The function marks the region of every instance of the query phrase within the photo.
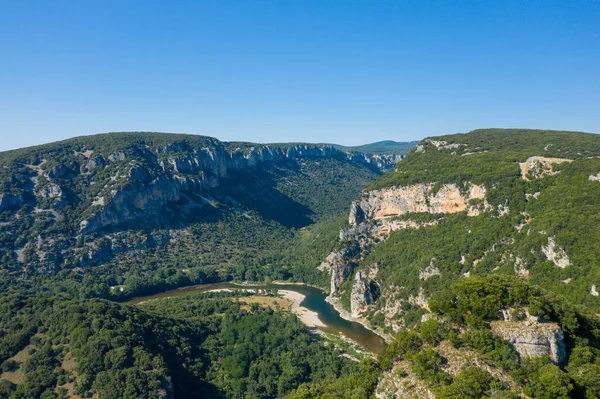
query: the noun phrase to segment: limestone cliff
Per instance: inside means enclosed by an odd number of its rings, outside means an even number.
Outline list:
[[[149,159],[159,166],[153,165],[146,167],[136,165],[126,172],[127,180],[125,184],[109,194],[110,198],[90,217],[81,221],[81,232],[87,234],[108,227],[112,227],[150,217],[170,203],[178,202],[184,192],[202,193],[221,185],[223,181],[239,172],[248,170],[262,163],[269,162],[273,163],[300,158],[337,158],[365,165],[376,170],[388,167],[402,158],[398,155],[377,155],[346,153],[328,145],[310,145],[298,144],[286,148],[274,147],[268,145],[246,149],[237,148],[229,150],[222,146],[186,151],[179,147],[166,147],[156,150],[156,154],[149,154]],[[122,156],[117,156],[112,159],[119,160]]]
[[[349,224],[356,225],[366,220],[388,218],[416,212],[435,213],[453,213],[465,211],[471,199],[485,199],[486,190],[483,186],[470,184],[463,193],[455,184],[445,184],[438,191],[434,191],[435,184],[429,184],[418,184],[402,187],[394,187],[367,192],[360,200],[352,202],[349,220]]]
[[[368,276],[364,276],[362,272],[358,271],[355,276],[354,283],[352,289],[350,301],[351,305],[351,313],[352,317],[360,317],[362,313],[366,311],[369,305],[373,304],[377,299],[379,290],[376,283],[374,281],[375,274],[373,273]]]
[[[557,174],[558,172],[553,170],[553,164],[567,163],[574,162],[570,159],[545,157],[539,156],[532,156],[525,161],[519,164],[521,170],[522,180],[529,181],[531,177],[536,178],[540,178]]]
[[[552,361],[557,364],[563,364],[566,360],[566,352],[563,333],[559,326],[555,323],[540,323],[536,321],[493,321],[490,325],[493,331],[506,341],[523,357],[529,358],[545,356],[549,356]]]
[[[331,269],[331,294],[339,297],[346,306],[353,303],[348,297],[355,298],[357,311],[351,310],[394,330],[402,325],[391,320],[416,315],[448,279],[448,284],[477,273],[509,272],[526,279],[535,277],[540,281],[545,269],[535,267],[549,260],[559,269],[552,278],[570,285],[568,289],[588,294],[587,303],[598,303],[597,291],[590,288],[600,284],[597,280],[583,281],[588,276],[595,276],[580,249],[596,241],[590,232],[598,230],[591,222],[598,192],[596,178],[600,161],[596,153],[580,145],[577,150],[547,141],[547,136],[536,132],[535,144],[519,132],[512,132],[510,141],[500,134],[494,136],[474,132],[463,135],[425,139],[397,166],[396,171],[381,178],[351,203],[347,227],[340,231],[341,248],[353,247],[351,254],[337,249],[335,265],[324,261],[324,269]],[[384,271],[376,280],[383,292],[375,305],[357,302],[363,290],[363,282],[351,279],[358,272],[364,272],[371,261],[380,262]],[[572,226],[570,220],[586,210],[579,206],[584,201],[589,210],[587,221],[580,218],[578,223],[590,223],[582,237]],[[422,244],[430,241],[422,232],[403,232],[394,235],[394,240],[387,240],[393,231],[418,229],[434,223],[438,227],[426,227],[431,234],[431,247]],[[588,270],[575,285],[575,276],[582,267]],[[528,146],[520,153],[511,153],[522,146]],[[520,147],[509,141],[522,142]],[[419,246],[410,240],[420,240]]]
[[[396,218],[412,213],[444,214],[471,211],[468,215],[476,215],[480,212],[472,212],[476,207],[469,202],[473,200],[485,200],[486,190],[484,186],[467,183],[461,188],[454,184],[445,184],[435,190],[436,185],[432,183],[388,188],[366,192],[357,200],[352,202],[349,215],[348,227],[340,231],[340,241],[345,243],[342,249],[331,253],[321,265],[320,270],[330,270],[331,280],[330,295],[335,295],[342,283],[346,281],[363,258],[378,243],[386,240],[393,231],[404,229],[413,229],[436,224],[435,220],[427,222]],[[375,300],[369,293],[368,285],[375,280],[365,279],[359,270],[355,275],[350,295],[351,313],[354,318],[364,313]],[[421,279],[440,273],[431,263],[422,273]]]
[[[345,150],[334,145],[292,143],[274,144],[229,143],[202,136],[143,133],[116,133],[74,139],[33,148],[4,153],[0,157],[0,228],[4,237],[12,237],[0,244],[0,256],[5,266],[18,274],[28,263],[47,274],[53,274],[64,268],[103,264],[122,254],[137,255],[176,246],[188,248],[194,244],[188,230],[191,225],[241,216],[258,224],[273,220],[287,228],[299,228],[309,224],[326,212],[329,217],[359,193],[360,188],[394,166],[403,158],[401,154],[376,154]],[[194,258],[203,264],[212,263],[196,251]],[[233,260],[224,251],[217,262]],[[331,200],[332,192],[336,192],[337,200]],[[205,251],[215,251],[207,244]],[[212,235],[222,234],[213,228]],[[38,237],[34,243],[28,237]],[[341,279],[347,277],[341,269]]]
[[[553,262],[557,266],[564,269],[571,264],[570,260],[565,250],[557,245],[555,237],[548,237],[548,244],[541,247],[542,252],[547,258],[548,260]]]

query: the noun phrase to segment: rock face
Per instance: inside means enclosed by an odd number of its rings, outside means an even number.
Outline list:
[[[330,213],[340,203],[347,204],[363,185],[384,171],[393,168],[403,156],[364,153],[324,144],[275,144],[227,143],[209,137],[152,133],[116,133],[70,140],[25,150],[0,159],[4,173],[0,173],[0,227],[2,234],[10,237],[0,249],[3,266],[13,268],[12,264],[21,263],[53,276],[58,270],[108,264],[115,260],[125,263],[135,258],[153,256],[157,247],[167,252],[176,247],[199,248],[207,255],[196,255],[193,250],[185,253],[200,265],[232,261],[227,254],[208,255],[213,250],[191,237],[203,230],[212,237],[220,233],[212,229],[212,224],[224,223],[227,229],[240,217],[247,218],[239,223],[254,226],[275,221],[285,228],[299,228],[313,222],[317,214]],[[342,259],[354,256],[351,247],[332,260],[335,278],[342,281],[352,275],[352,271]],[[344,192],[333,205],[324,205],[313,197],[328,198],[339,181]],[[315,190],[308,195],[294,182],[295,178]],[[23,230],[23,214],[37,222]],[[29,242],[33,233],[40,238],[37,243]],[[17,266],[13,272],[22,272],[25,266]],[[223,242],[223,247],[235,244]]]
[[[354,268],[369,250],[377,243],[388,238],[392,231],[404,229],[418,228],[429,225],[435,225],[437,221],[423,222],[418,222],[411,220],[395,220],[394,217],[414,212],[443,213],[454,213],[468,210],[470,200],[474,199],[485,200],[486,187],[467,183],[464,190],[460,190],[455,184],[446,184],[434,192],[434,184],[418,184],[401,187],[393,187],[368,192],[363,194],[362,198],[352,203],[349,215],[349,226],[340,231],[340,241],[347,243],[342,250],[331,253],[320,266],[320,270],[329,270],[331,274],[331,288],[330,295],[335,294],[342,283],[351,275]],[[363,309],[358,300],[362,292],[361,284],[357,284],[356,289],[356,309]],[[439,270],[432,268],[430,276],[439,274]]]
[[[319,270],[324,271],[330,271],[331,278],[330,291],[330,295],[335,293],[340,285],[349,277],[360,260],[368,250],[372,248],[378,241],[385,240],[393,231],[412,228],[419,228],[424,226],[437,224],[435,221],[429,222],[417,222],[410,220],[398,220],[382,219],[371,223],[363,223],[356,225],[352,225],[340,231],[340,241],[344,241],[346,244],[341,250],[332,252],[328,256],[319,266]]]
[[[546,246],[542,246],[541,250],[547,258],[548,260],[553,262],[557,266],[561,268],[565,268],[571,264],[570,260],[566,252],[561,248],[557,244],[554,237],[548,237],[548,243]]]
[[[566,359],[566,352],[563,332],[557,324],[553,323],[540,323],[528,321],[517,322],[509,321],[493,321],[491,325],[492,330],[511,345],[522,357],[531,358],[543,356],[549,356],[552,361],[557,364],[563,364]]]
[[[39,192],[40,197],[44,198],[48,198],[59,199],[63,197],[63,192],[61,188],[58,184],[52,183],[48,183],[50,184],[45,185]]]
[[[364,195],[362,199],[352,203],[349,219],[350,225],[356,225],[365,220],[387,218],[416,212],[431,213],[453,213],[465,211],[468,206],[468,202],[473,199],[485,199],[486,187],[471,184],[464,193],[454,184],[443,185],[440,190],[434,192],[434,184],[416,184],[408,186],[387,188],[380,190],[371,191]]]
[[[181,183],[177,180],[162,177],[154,180],[147,184],[139,182],[134,182],[126,185],[115,193],[112,199],[92,216],[88,219],[84,220],[80,223],[81,233],[88,234],[106,227],[111,227],[120,225],[127,222],[131,222],[148,217],[154,217],[164,207],[169,203],[177,201],[181,198],[181,191],[182,187]]]
[[[153,172],[139,165],[131,167],[127,173],[127,183],[111,194],[112,198],[105,203],[99,201],[94,204],[102,206],[93,215],[80,223],[81,233],[88,234],[106,228],[154,217],[157,212],[171,203],[178,202],[186,192],[200,193],[219,186],[224,180],[241,171],[248,170],[264,162],[279,162],[286,159],[294,159],[304,157],[332,157],[358,163],[378,171],[391,166],[402,158],[398,155],[373,155],[343,152],[330,145],[296,145],[285,148],[267,146],[229,151],[222,146],[192,150],[181,146],[167,147],[157,150],[155,154],[145,154],[160,165],[161,170]],[[112,162],[121,162],[126,160],[124,153],[115,153],[107,158]],[[89,160],[85,165],[84,170],[92,167]]]
[[[559,172],[553,171],[552,164],[569,163],[573,161],[569,159],[557,158],[551,158],[539,156],[534,156],[529,158],[524,162],[519,164],[521,171],[522,179],[526,181],[530,180],[528,176],[531,176],[535,178],[542,178],[542,177],[556,174]]]
[[[336,293],[337,289],[349,276],[353,268],[352,259],[360,252],[360,248],[357,244],[352,246],[348,246],[337,252],[332,252],[319,267],[320,271],[329,270],[331,274],[330,293]]]
[[[330,298],[336,303],[341,285],[354,273],[354,278],[350,294],[350,315],[355,318],[363,316],[378,299],[381,284],[377,282],[376,272],[355,270],[368,253],[379,243],[387,239],[393,231],[405,229],[414,229],[437,224],[437,220],[427,221],[419,221],[397,217],[412,213],[425,213],[438,214],[466,212],[468,216],[476,216],[483,212],[491,211],[492,207],[485,201],[486,190],[484,186],[466,182],[461,188],[454,184],[447,184],[436,187],[434,183],[385,188],[364,193],[361,198],[351,204],[348,221],[350,225],[340,231],[339,238],[344,244],[342,249],[331,253],[319,267],[321,271],[330,270],[331,280]],[[404,301],[393,300],[395,287],[382,287],[382,297],[386,296],[385,303],[377,308],[391,328],[396,330],[402,327],[394,318],[398,313],[405,302],[428,310],[428,301],[425,297],[422,289]],[[432,259],[429,265],[425,265],[418,276],[420,280],[426,280],[434,276],[440,276],[441,272]],[[470,200],[480,200],[475,204],[470,204]],[[438,143],[440,147],[446,144]]]
[[[255,166],[262,162],[279,162],[285,159],[294,159],[304,157],[311,157],[320,158],[331,157],[345,160],[365,165],[377,171],[388,169],[403,158],[399,155],[377,155],[343,152],[330,145],[317,145],[299,144],[284,148],[266,145],[258,147],[251,147],[247,149],[237,149],[230,151],[222,147],[204,148],[191,153],[187,151],[183,154],[177,154],[184,149],[176,148],[164,148],[160,153],[165,154],[176,153],[168,157],[167,161],[172,167],[175,172],[186,173],[209,173],[219,178],[227,177],[231,173],[243,169]]]
[[[360,271],[356,273],[351,294],[351,313],[353,317],[360,317],[361,314],[367,310],[368,306],[375,302],[377,298],[377,289],[373,280],[364,276]]]
[[[430,263],[424,270],[420,272],[419,277],[420,280],[426,280],[434,276],[438,276],[441,275],[440,269],[436,267],[434,262],[435,260],[436,259],[432,259]]]

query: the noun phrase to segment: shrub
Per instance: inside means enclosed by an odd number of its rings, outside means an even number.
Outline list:
[[[19,363],[14,360],[10,359],[8,359],[3,362],[0,367],[2,371],[2,372],[6,373],[7,372],[11,372],[17,370],[19,367]]]
[[[541,399],[566,399],[570,397],[570,394],[573,389],[573,386],[567,374],[563,372],[560,368],[553,364],[549,363],[537,369],[529,375],[529,382],[525,388],[525,394]]]

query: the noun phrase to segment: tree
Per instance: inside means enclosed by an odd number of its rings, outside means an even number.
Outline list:
[[[549,363],[537,369],[529,376],[530,380],[526,387],[525,392],[530,395],[540,399],[568,399],[573,388],[571,381],[566,373],[565,373],[556,365]]]
[[[4,361],[0,367],[3,373],[15,371],[19,368],[19,363],[16,361],[12,359],[8,359]]]
[[[0,399],[8,399],[13,392],[15,391],[16,387],[16,385],[9,381],[1,378],[0,383]]]
[[[477,367],[466,367],[457,375],[451,385],[440,390],[437,396],[438,399],[479,398],[483,397],[486,392],[490,389],[492,378],[485,370]]]

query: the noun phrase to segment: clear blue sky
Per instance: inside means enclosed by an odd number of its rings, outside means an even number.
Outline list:
[[[226,1],[165,1],[137,0],[28,1],[0,0],[0,150],[99,132],[141,130],[205,134],[225,140],[334,142],[356,144],[386,139],[402,141],[418,139],[428,135],[462,132],[481,127],[528,127],[600,132],[600,1],[336,1],[318,0]]]

